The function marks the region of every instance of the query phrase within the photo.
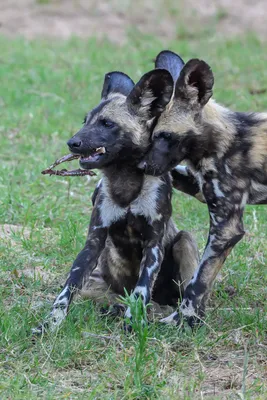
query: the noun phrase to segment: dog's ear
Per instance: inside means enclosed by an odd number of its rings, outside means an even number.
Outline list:
[[[155,63],[155,68],[165,69],[170,72],[174,81],[175,82],[176,82],[179,76],[182,69],[185,64],[181,57],[177,54],[173,52],[168,50],[164,50],[159,53],[156,58]]]
[[[148,120],[161,114],[166,106],[169,102],[172,96],[174,85],[173,79],[168,71],[163,69],[155,69],[145,74],[135,86],[127,98],[127,103],[130,110],[136,114]]]
[[[107,98],[109,94],[114,93],[118,93],[122,94],[126,96],[130,93],[134,86],[134,83],[131,78],[127,75],[121,72],[114,71],[114,72],[107,73],[105,76],[103,87],[101,95],[101,98]]]
[[[205,62],[201,60],[197,59],[193,59],[185,64],[177,81],[175,89],[175,98],[183,99],[193,104],[198,104],[203,107],[208,101],[212,95],[212,90],[214,82],[214,77],[211,69],[209,65]]]

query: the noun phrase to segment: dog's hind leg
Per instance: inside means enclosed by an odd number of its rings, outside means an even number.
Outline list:
[[[185,231],[180,231],[177,235],[174,240],[172,252],[175,263],[175,265],[180,266],[176,272],[180,280],[183,292],[194,275],[199,262],[199,253],[197,244],[193,236],[189,232]]]
[[[175,284],[175,291],[178,302],[179,297],[181,299],[187,286],[194,275],[199,262],[199,253],[198,249],[197,244],[194,238],[189,232],[185,231],[180,231],[176,236],[173,242],[172,248],[173,266],[173,271],[172,282],[168,282],[168,286],[173,287]],[[175,312],[167,317],[162,319],[161,322],[175,324],[179,321],[179,316],[177,312]]]
[[[123,315],[127,307],[119,304],[119,299],[120,295],[114,291],[111,287],[106,281],[103,275],[102,270],[102,263],[100,258],[98,267],[95,269],[89,279],[88,283],[82,288],[81,293],[82,298],[88,298],[92,300],[96,303],[102,306],[101,309],[101,314],[108,316],[114,317]]]

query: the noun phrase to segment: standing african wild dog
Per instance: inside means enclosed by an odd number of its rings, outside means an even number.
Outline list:
[[[193,274],[198,262],[198,252],[196,244],[190,234],[184,231],[179,232],[171,218],[172,209],[171,204],[172,188],[171,177],[168,172],[161,177],[146,176],[137,166],[147,151],[153,126],[147,122],[159,113],[169,101],[172,94],[172,79],[168,71],[157,71],[146,75],[135,85],[127,75],[117,72],[107,74],[104,83],[101,103],[87,115],[82,129],[67,142],[72,153],[81,155],[80,164],[83,169],[102,169],[103,175],[93,197],[93,209],[86,244],[75,260],[63,289],[56,299],[49,317],[34,333],[40,333],[47,328],[53,329],[61,323],[66,316],[73,294],[84,286],[95,268],[100,268],[102,276],[114,292],[124,295],[124,288],[140,296],[146,305],[152,297],[155,301],[161,304],[175,305],[181,293]],[[165,89],[169,85],[170,90],[162,92],[161,86],[157,85],[155,94],[150,89],[154,80],[165,75],[166,79],[161,82]],[[186,190],[195,191],[195,184],[190,185],[190,180],[186,185]],[[129,308],[125,315],[130,318]]]
[[[236,243],[240,241],[244,234],[243,223],[243,212],[246,204],[267,204],[267,114],[261,113],[252,113],[234,112],[219,105],[211,99],[214,80],[212,71],[204,61],[193,59],[183,66],[179,56],[169,51],[163,51],[157,58],[156,67],[165,68],[172,74],[175,84],[173,97],[159,118],[152,135],[152,148],[141,163],[140,168],[153,175],[157,176],[165,173],[183,160],[187,161],[188,168],[178,166],[179,170],[189,171],[194,174],[198,181],[209,210],[210,220],[210,231],[204,254],[196,271],[186,290],[180,309],[183,315],[189,317],[189,322],[193,323],[196,315],[203,316],[205,303],[214,281],[227,256]],[[179,320],[179,313],[175,313],[166,321]]]

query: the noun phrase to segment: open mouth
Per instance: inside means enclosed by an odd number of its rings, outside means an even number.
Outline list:
[[[89,162],[95,162],[99,160],[101,156],[103,156],[106,152],[106,151],[105,147],[98,147],[89,155],[81,155],[80,158],[80,164],[86,163]]]

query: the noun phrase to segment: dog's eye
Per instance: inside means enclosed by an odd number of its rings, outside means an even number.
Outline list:
[[[162,132],[161,135],[162,138],[166,139],[170,139],[171,137],[171,133],[169,132]]]
[[[101,119],[101,123],[104,127],[109,128],[113,128],[115,125],[116,124],[112,121],[108,119]]]
[[[171,137],[171,133],[169,132],[159,132],[155,134],[154,137],[154,138],[159,139],[170,139]]]

